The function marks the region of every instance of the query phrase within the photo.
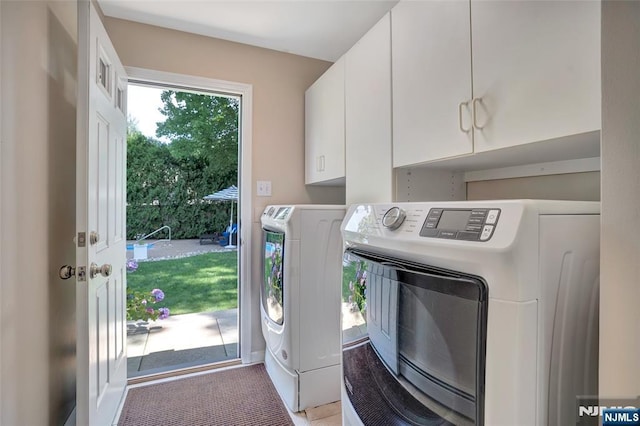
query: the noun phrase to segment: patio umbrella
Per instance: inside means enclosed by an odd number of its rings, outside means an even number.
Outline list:
[[[220,201],[231,200],[230,229],[231,231],[233,224],[233,203],[238,201],[238,188],[234,185],[231,186],[202,198],[208,200]],[[231,244],[232,240],[231,235],[229,235],[229,245],[226,247],[233,247]]]

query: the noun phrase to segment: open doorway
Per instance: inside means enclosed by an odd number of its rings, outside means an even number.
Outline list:
[[[128,374],[129,378],[195,368],[239,358],[239,261],[241,254],[239,219],[240,156],[241,138],[241,96],[134,81],[130,81],[128,97],[129,126],[127,156],[127,264]]]

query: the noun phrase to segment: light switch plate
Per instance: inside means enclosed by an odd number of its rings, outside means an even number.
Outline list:
[[[267,197],[271,196],[271,181],[257,181],[257,196],[260,196]]]

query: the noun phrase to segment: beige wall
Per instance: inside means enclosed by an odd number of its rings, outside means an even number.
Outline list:
[[[600,396],[633,397],[640,395],[640,311],[637,304],[640,300],[640,232],[637,227],[640,222],[640,110],[639,106],[640,88],[640,2],[616,2],[604,1],[602,5],[602,86],[603,94],[602,117],[602,215],[601,219],[600,366]]]
[[[253,86],[253,178],[252,189],[255,193],[255,180],[272,180],[272,198],[254,198],[254,208],[261,210],[266,204],[281,203],[344,203],[344,188],[313,188],[304,186],[304,92],[331,64],[327,62],[250,46],[113,18],[105,18],[105,25],[123,65],[250,84]]]
[[[522,198],[535,199],[573,200],[592,201],[600,201],[600,172],[585,172],[577,173],[518,178],[471,182],[467,182],[467,200],[505,199],[518,199]]]
[[[58,279],[57,271],[62,264],[75,264],[75,247],[72,239],[75,231],[75,204],[76,40],[76,3],[71,1],[1,1],[2,17],[2,117],[1,171],[2,201],[0,291],[2,339],[1,346],[0,382],[2,389],[0,425],[35,425],[62,424],[75,404],[75,282]]]
[[[252,315],[252,352],[264,349],[259,320],[259,283],[261,279],[259,243],[261,239],[259,217],[267,204],[314,203],[343,204],[345,199],[344,188],[326,187],[309,187],[304,185],[304,92],[331,64],[327,62],[250,46],[113,18],[105,18],[105,26],[124,65],[154,70],[243,83],[253,85],[252,178],[251,184],[253,211],[252,238],[254,242],[252,249],[252,292],[251,297]],[[257,180],[270,180],[272,184],[272,197],[255,197],[255,189]]]

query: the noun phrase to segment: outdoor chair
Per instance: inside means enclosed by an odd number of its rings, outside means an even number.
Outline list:
[[[227,230],[223,232],[219,240],[219,244],[222,246],[233,245],[237,245],[237,224],[233,224],[232,226],[227,227]]]
[[[210,233],[202,234],[200,237],[199,241],[200,245],[209,244],[215,244],[220,243],[222,236],[219,232],[213,232],[215,233]]]

